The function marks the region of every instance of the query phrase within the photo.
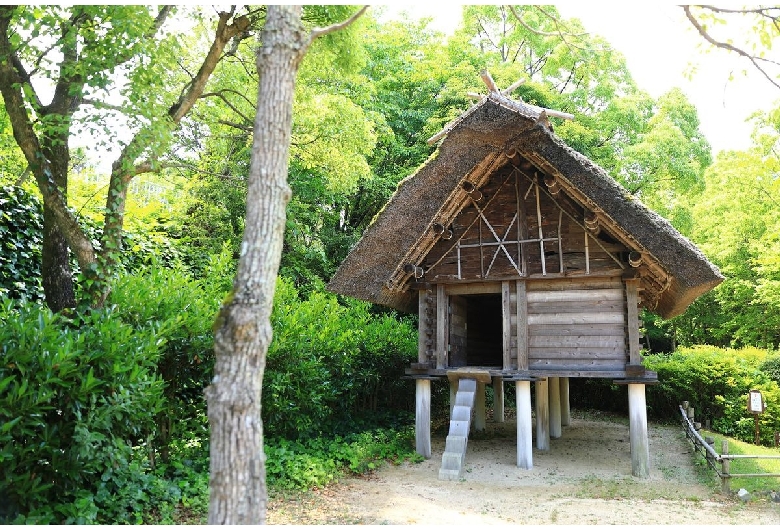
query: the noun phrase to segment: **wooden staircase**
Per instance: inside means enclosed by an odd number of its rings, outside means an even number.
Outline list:
[[[470,431],[472,414],[477,388],[477,380],[470,378],[459,378],[455,402],[451,415],[450,428],[446,441],[445,448],[442,458],[442,465],[439,472],[439,480],[459,480],[463,474],[468,437]]]

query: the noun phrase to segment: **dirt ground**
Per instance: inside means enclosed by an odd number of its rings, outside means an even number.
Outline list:
[[[289,496],[276,496],[269,501],[267,524],[311,525],[315,524],[424,525],[444,524],[487,525],[523,524],[542,525],[640,524],[661,525],[780,525],[780,505],[763,498],[745,502],[720,494],[720,484],[712,472],[699,470],[692,447],[678,426],[649,425],[651,472],[647,480],[632,477],[627,419],[584,416],[573,411],[571,425],[564,427],[562,438],[552,440],[549,452],[534,451],[532,471],[516,468],[516,425],[513,419],[502,423],[488,422],[486,433],[470,437],[466,459],[466,471],[461,481],[440,481],[438,475],[446,432],[434,432],[432,440],[432,458],[418,464],[386,465],[370,476],[343,479],[338,483],[322,490]]]

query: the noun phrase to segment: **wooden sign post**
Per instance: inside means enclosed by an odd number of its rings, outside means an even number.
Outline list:
[[[758,390],[749,390],[748,407],[748,411],[754,415],[755,425],[755,444],[760,446],[760,439],[759,422],[758,418],[759,414],[763,413],[765,409],[765,404],[761,392]]]

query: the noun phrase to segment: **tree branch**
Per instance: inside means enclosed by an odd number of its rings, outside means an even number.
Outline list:
[[[520,24],[524,28],[528,31],[537,35],[543,36],[558,37],[569,48],[575,48],[582,51],[584,48],[568,41],[566,37],[581,37],[587,35],[587,33],[582,33],[576,34],[570,33],[563,31],[567,28],[561,28],[561,24],[559,19],[546,11],[540,6],[534,6],[538,11],[551,20],[552,20],[555,26],[556,30],[555,32],[546,32],[535,29],[526,24],[519,15],[514,6],[510,5],[509,9]]]
[[[224,125],[235,128],[239,130],[245,131],[249,133],[253,132],[253,125],[245,125],[233,122],[226,120],[218,120],[218,123]]]
[[[31,174],[32,173],[31,169],[29,165],[27,165],[25,169],[21,174],[16,181],[14,185],[17,186],[22,186],[27,180]]]
[[[112,110],[120,112],[124,112],[127,110],[122,107],[123,106],[110,104],[102,101],[94,100],[90,98],[83,98],[81,103],[87,105],[100,109],[108,110]]]
[[[479,16],[476,16],[476,19],[481,31],[485,36],[485,37],[496,50],[502,51],[499,45],[496,44],[491,36],[487,30],[482,20]],[[502,57],[503,60],[506,57]],[[503,56],[503,52],[502,55]]]
[[[348,19],[340,23],[330,25],[324,28],[315,28],[313,29],[310,37],[312,41],[317,38],[342,29],[348,26],[365,13],[369,6],[365,4],[361,9],[354,14]]]
[[[753,56],[739,48],[726,42],[718,41],[712,37],[693,15],[689,5],[683,5],[682,7],[689,21],[695,28],[702,38],[714,46],[720,48],[733,52],[749,60],[760,73],[771,83],[776,87],[780,89],[780,84],[771,77],[769,73],[765,71],[759,63],[759,61],[771,64],[780,65],[778,62],[758,57]],[[700,6],[702,7],[709,8],[709,6]]]
[[[227,43],[236,35],[246,30],[249,26],[250,20],[245,16],[236,18],[232,24],[228,24],[228,20],[232,17],[232,13],[220,12],[216,34],[208,53],[201,65],[199,70],[189,87],[169,110],[168,115],[175,125],[187,114],[202,93],[211,74],[214,70]]]
[[[226,89],[215,92],[203,93],[199,98],[216,97],[220,99],[234,112],[246,122],[252,124],[254,119],[245,115],[225,96],[225,93],[232,93],[242,98],[251,105],[254,105],[244,95],[236,91],[229,89]]]

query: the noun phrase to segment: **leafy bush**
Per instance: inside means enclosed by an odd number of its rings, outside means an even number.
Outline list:
[[[332,431],[335,425],[361,414],[381,409],[408,407],[414,393],[409,381],[402,380],[403,368],[416,358],[417,340],[415,327],[408,321],[399,320],[389,315],[371,315],[368,304],[354,302],[347,306],[340,305],[334,295],[314,291],[306,300],[300,300],[297,291],[289,281],[280,278],[277,285],[272,321],[274,335],[268,354],[263,386],[263,407],[264,425],[269,436],[296,439]]]
[[[25,298],[29,300],[43,300],[43,289],[41,283],[41,253],[43,222],[43,206],[39,199],[18,186],[0,186],[0,250],[0,295],[16,299]]]
[[[760,417],[762,443],[773,444],[773,432],[780,430],[780,390],[776,381],[761,370],[767,355],[766,351],[753,348],[745,348],[740,350],[722,349],[705,346],[688,348],[681,348],[671,354],[647,356],[645,363],[648,369],[657,371],[660,383],[648,388],[648,406],[653,415],[670,418],[679,418],[679,404],[687,400],[695,410],[695,415],[698,421],[710,420],[714,431],[746,441],[754,439],[754,419],[747,409],[747,394],[752,389],[760,390],[768,407]]]
[[[659,384],[647,386],[648,417],[662,421],[677,421],[680,417],[679,405],[687,400],[695,410],[697,421],[709,420],[715,431],[747,441],[754,440],[754,418],[747,410],[747,396],[750,389],[760,390],[768,407],[760,417],[762,443],[773,444],[773,432],[780,430],[780,393],[777,380],[778,356],[769,356],[768,351],[754,348],[722,349],[710,346],[679,347],[674,353],[646,355],[645,367],[658,373]],[[610,379],[571,379],[570,392],[572,406],[627,414],[628,409],[626,385],[615,385]]]
[[[140,334],[116,318],[110,310],[68,317],[29,303],[17,304],[5,299],[0,305],[0,412],[3,423],[0,433],[0,461],[4,470],[0,479],[0,496],[5,502],[2,517],[13,519],[19,513],[32,523],[96,522],[98,509],[114,514],[134,509],[130,499],[122,496],[126,484],[137,484],[140,470],[132,465],[134,446],[143,444],[153,431],[155,415],[163,408],[163,383],[155,374],[160,344],[154,333]]]
[[[0,295],[14,299],[43,300],[44,296],[41,278],[41,263],[43,220],[43,205],[39,198],[18,186],[6,185],[0,187],[0,258]],[[155,261],[169,267],[173,266],[179,258],[179,253],[167,238],[156,232],[135,232],[123,231],[123,251],[120,256],[120,268],[126,272],[138,272]],[[100,249],[101,226],[89,217],[78,216],[80,223],[96,249]],[[80,269],[73,255],[71,261],[74,278],[78,280]]]
[[[212,256],[202,279],[194,279],[181,267],[168,268],[167,264],[156,262],[137,274],[123,276],[117,283],[108,300],[117,307],[117,316],[140,333],[148,333],[160,338],[160,351],[155,370],[165,383],[166,407],[158,414],[158,427],[155,441],[163,461],[168,461],[168,445],[172,439],[195,435],[208,438],[205,414],[206,406],[203,390],[209,384],[214,365],[213,334],[212,327],[221,302],[230,289],[234,266],[228,251],[223,251],[220,255]]]
[[[764,361],[763,361],[759,367],[761,371],[765,373],[768,377],[780,385],[780,354],[776,354],[769,357]]]
[[[387,460],[397,464],[408,459],[415,461],[422,459],[414,450],[414,432],[410,426],[400,430],[388,429],[372,429],[344,436],[314,438],[303,441],[290,441],[285,439],[267,440],[265,446],[267,479],[270,486],[282,489],[296,489],[303,490],[328,484],[346,473],[362,474],[376,469]]]

